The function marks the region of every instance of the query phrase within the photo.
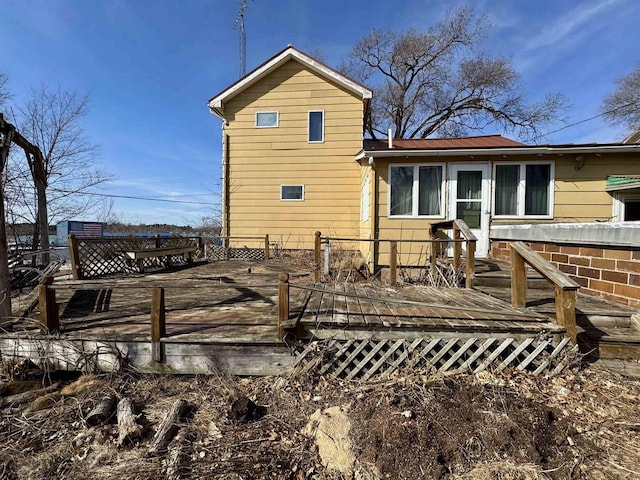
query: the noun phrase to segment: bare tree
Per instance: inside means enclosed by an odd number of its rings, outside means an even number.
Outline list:
[[[5,103],[12,98],[12,94],[8,87],[8,78],[6,74],[0,72],[0,108],[2,108]]]
[[[92,205],[93,199],[85,194],[97,185],[109,179],[104,172],[94,167],[97,150],[87,139],[81,125],[82,118],[88,113],[88,97],[71,92],[44,87],[32,91],[31,97],[18,112],[18,122],[23,133],[42,152],[41,159],[33,155],[26,155],[31,177],[36,190],[38,224],[42,248],[48,248],[48,218],[71,218],[85,211]],[[17,168],[16,181],[24,177],[24,172]]]
[[[375,30],[357,43],[350,53],[348,61],[340,67],[343,72],[362,82],[373,85],[374,95],[367,130],[374,139],[377,133],[385,133],[387,126],[394,126],[395,138],[423,138],[434,135],[447,136],[465,135],[468,130],[480,130],[491,124],[496,124],[520,137],[541,137],[541,127],[558,117],[565,104],[561,95],[549,95],[537,104],[527,104],[519,91],[519,76],[507,58],[492,58],[475,50],[489,27],[486,17],[477,17],[470,7],[462,7],[447,14],[444,19],[424,32],[413,30],[402,32]]]
[[[634,71],[620,78],[616,81],[617,89],[610,95],[605,98],[601,109],[605,116],[605,118],[615,125],[620,125],[632,131],[640,128],[640,62]]]

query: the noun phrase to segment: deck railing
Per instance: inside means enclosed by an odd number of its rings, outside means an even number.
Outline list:
[[[106,237],[80,237],[70,234],[68,240],[73,279],[80,279],[129,272],[133,271],[134,267],[129,257],[124,254],[125,251],[168,247],[191,246],[196,247],[196,257],[204,257],[205,244],[203,238],[199,236],[151,237],[136,237],[128,236]],[[143,267],[148,268],[158,266],[158,258],[145,258]],[[172,260],[178,262],[182,260],[182,255],[177,255]]]
[[[323,267],[321,261],[323,244],[325,248],[324,272],[328,275],[329,265],[329,260],[332,242],[371,243],[389,243],[389,281],[392,286],[397,284],[398,270],[398,244],[426,244],[428,248],[427,255],[429,264],[432,271],[436,268],[438,253],[446,250],[443,246],[452,244],[452,261],[454,269],[458,269],[462,262],[462,246],[465,245],[466,255],[465,262],[465,288],[472,288],[474,275],[476,243],[477,239],[465,222],[457,219],[432,224],[430,230],[431,238],[426,240],[404,239],[370,239],[335,237],[323,237],[320,231],[315,232],[314,251],[314,275],[316,283],[321,281]],[[447,230],[452,230],[452,237],[443,233]]]
[[[575,308],[577,291],[581,286],[565,274],[557,269],[529,247],[522,242],[510,243],[511,255],[511,292],[512,306],[523,309],[526,305],[527,281],[525,264],[529,265],[540,274],[554,286],[555,294],[556,322],[560,325],[565,327],[567,336],[575,343],[577,338]]]

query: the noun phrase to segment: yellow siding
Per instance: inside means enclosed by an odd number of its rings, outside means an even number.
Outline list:
[[[230,137],[229,222],[231,236],[263,235],[268,232],[271,241],[278,242],[284,248],[312,248],[314,231],[320,230],[324,235],[358,237],[360,230],[360,167],[353,159],[362,147],[363,117],[363,104],[361,99],[304,67],[295,60],[291,60],[232,99],[225,106],[225,116],[229,123],[224,129]],[[308,114],[310,110],[324,110],[324,143],[311,143],[307,142],[308,126]],[[280,188],[282,184],[304,184],[304,201],[280,201]],[[255,128],[255,114],[259,111],[279,111],[279,124],[278,128]]]

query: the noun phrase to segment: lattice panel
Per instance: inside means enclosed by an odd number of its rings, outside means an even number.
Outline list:
[[[217,245],[209,244],[206,249],[207,255],[207,259],[212,260],[244,259],[251,260],[264,260],[265,254],[264,248],[227,248]]]
[[[83,273],[86,278],[102,276],[120,273],[132,273],[138,271],[135,261],[129,258],[124,252],[128,250],[149,249],[157,247],[156,238],[115,237],[105,238],[78,239],[80,260]],[[195,245],[199,247],[197,238],[181,237],[159,238],[160,247],[185,246]],[[163,266],[161,258],[145,258],[144,263],[144,268],[155,268]],[[177,265],[186,263],[182,255],[172,255],[171,260],[172,264]],[[200,256],[197,250],[195,256]]]
[[[575,349],[567,338],[558,342],[546,337],[520,339],[508,338],[428,338],[389,340],[337,340],[315,341],[306,344],[298,344],[293,350],[297,357],[296,364],[303,370],[316,370],[321,374],[328,374],[336,378],[353,379],[367,379],[374,375],[388,374],[400,368],[414,368],[418,370],[429,370],[441,372],[460,369],[476,373],[488,369],[500,372],[507,369],[517,369],[539,373],[547,371],[558,373],[562,371],[574,360],[570,353]]]

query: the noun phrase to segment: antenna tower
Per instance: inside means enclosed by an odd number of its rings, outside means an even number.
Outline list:
[[[247,0],[241,0],[240,5],[239,11],[236,17],[234,24],[234,29],[238,28],[239,32],[239,76],[242,77],[246,74],[246,33],[244,19],[244,13],[248,7]]]

